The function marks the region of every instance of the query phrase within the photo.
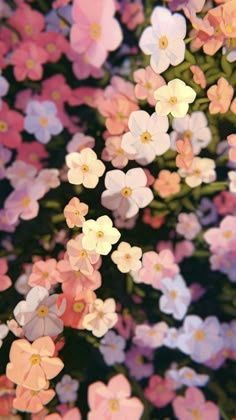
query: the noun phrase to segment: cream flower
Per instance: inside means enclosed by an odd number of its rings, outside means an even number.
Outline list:
[[[193,102],[196,96],[196,92],[192,88],[188,86],[182,81],[179,79],[174,79],[166,85],[160,87],[154,92],[154,96],[157,101],[156,107],[156,111],[157,115],[162,116],[168,115],[170,112],[174,117],[179,118],[183,117],[187,114],[189,106],[188,104]]]
[[[236,172],[235,170],[233,171],[229,171],[228,173],[228,177],[230,181],[229,184],[229,189],[232,193],[236,193]]]
[[[118,241],[121,235],[117,229],[113,227],[112,220],[107,216],[101,216],[96,220],[90,219],[84,222],[83,226],[83,230],[84,236],[82,240],[82,244],[84,249],[91,250],[95,250],[99,254],[103,255],[107,255],[111,251],[112,245]]]
[[[97,159],[97,155],[93,150],[89,148],[84,148],[80,153],[74,152],[71,153],[66,156],[66,163],[69,168],[68,175],[68,179],[71,184],[78,185],[82,184],[85,188],[95,188],[98,183],[99,179],[103,174],[105,170],[105,166],[101,161]]]
[[[137,246],[132,247],[129,243],[125,242],[121,242],[118,247],[117,250],[112,253],[111,257],[112,261],[116,264],[118,269],[123,273],[127,273],[131,270],[135,271],[140,269],[142,264],[141,263],[140,259],[142,255],[142,251],[140,247],[135,247]]]
[[[83,327],[88,330],[92,332],[96,337],[100,337],[104,335],[110,329],[115,325],[118,319],[118,315],[115,312],[116,308],[116,304],[114,298],[109,298],[104,301],[100,299],[96,299],[92,304],[90,304],[89,312],[84,318],[83,323]]]
[[[209,183],[216,180],[215,163],[212,159],[206,158],[195,157],[192,162],[191,167],[186,170],[186,169],[182,168],[178,171],[181,177],[185,177],[185,182],[192,188],[196,187],[202,184],[203,183]]]

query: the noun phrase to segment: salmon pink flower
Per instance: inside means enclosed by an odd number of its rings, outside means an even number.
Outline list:
[[[44,28],[44,18],[42,14],[38,11],[32,9],[28,4],[22,3],[16,10],[9,20],[9,24],[18,31],[23,41],[31,40],[34,36],[40,33]]]
[[[5,290],[9,288],[12,284],[12,282],[9,276],[6,275],[6,273],[8,270],[8,264],[6,259],[4,258],[0,258],[0,292]]]
[[[88,420],[93,420],[104,417],[108,420],[112,420],[116,418],[123,419],[128,418],[134,420],[138,420],[141,418],[143,411],[143,405],[139,399],[135,397],[130,398],[131,392],[131,386],[123,374],[119,374],[112,377],[109,381],[107,386],[102,382],[99,381],[89,385],[88,392],[88,399],[90,410],[88,414]]]
[[[84,317],[83,322],[83,327],[88,330],[92,332],[96,337],[101,337],[110,329],[115,325],[118,319],[117,313],[115,312],[116,308],[115,300],[113,298],[109,298],[103,301],[101,299],[97,299],[92,303],[90,304],[89,309],[89,313]]]
[[[191,64],[190,69],[193,75],[193,79],[194,81],[198,86],[199,84],[202,89],[205,89],[206,85],[206,80],[205,76],[203,72],[200,68],[200,67],[196,65],[192,65]]]
[[[227,140],[229,144],[231,147],[229,151],[229,160],[234,161],[232,162],[236,162],[236,134],[232,134],[227,136]]]
[[[19,384],[16,389],[16,397],[13,401],[13,407],[17,410],[24,411],[22,412],[36,413],[40,412],[46,404],[47,404],[53,399],[56,394],[54,390],[50,389],[42,389],[38,391],[33,390],[25,388]]]
[[[31,287],[38,286],[36,285],[41,286],[49,290],[53,284],[57,284],[59,280],[59,273],[57,270],[57,261],[52,258],[45,261],[41,260],[38,261],[33,264],[32,271],[28,279],[28,283]]]
[[[112,245],[118,241],[121,235],[117,229],[113,227],[112,221],[107,215],[99,217],[97,220],[90,219],[84,222],[83,226],[83,230],[84,236],[82,242],[83,247],[87,250],[95,250],[99,254],[103,255],[107,255],[111,251]]]
[[[64,215],[66,219],[66,222],[69,228],[79,227],[83,227],[82,226],[85,220],[85,216],[88,212],[88,205],[80,201],[77,197],[73,197],[65,207],[64,210]]]
[[[92,250],[88,250],[84,249],[82,243],[84,234],[78,234],[75,238],[68,241],[67,246],[67,252],[70,264],[73,270],[79,271],[83,274],[87,275],[91,275],[94,270],[93,265],[99,260],[100,256],[96,251]]]
[[[132,155],[126,152],[122,147],[122,137],[120,136],[111,136],[106,139],[105,147],[102,152],[102,159],[105,161],[111,161],[113,167],[117,168],[121,168],[125,167],[128,163],[128,161],[133,159],[133,153]]]
[[[155,73],[150,66],[145,67],[147,68],[142,68],[134,71],[133,75],[134,79],[134,80],[137,84],[135,86],[135,96],[139,99],[144,100],[146,99],[149,104],[153,106],[157,103],[154,97],[154,91],[158,89],[160,87],[166,84],[164,78],[161,76]]]
[[[118,48],[122,40],[122,34],[120,26],[114,17],[115,11],[115,5],[113,0],[99,0],[95,4],[93,0],[81,0],[78,2],[74,2],[72,9],[72,15],[75,23],[72,26],[70,36],[72,49],[79,53],[85,53],[90,63],[97,67],[101,67],[107,57],[109,51],[113,51]]]
[[[17,150],[17,155],[16,159],[19,160],[23,161],[36,167],[38,170],[42,168],[44,164],[40,161],[47,158],[48,157],[48,153],[43,145],[37,141],[33,141],[29,143],[21,143]]]
[[[160,408],[165,406],[171,402],[175,397],[176,395],[174,390],[175,388],[175,382],[172,378],[167,378],[163,379],[162,377],[157,375],[152,375],[149,381],[148,388],[147,386],[144,390],[144,394],[147,399],[148,400],[156,407]]]
[[[178,193],[180,190],[180,176],[175,172],[171,172],[167,170],[161,170],[158,176],[153,185],[154,190],[156,190],[160,196],[160,197],[165,198]]]
[[[81,414],[78,408],[75,407],[70,409],[63,414],[62,415],[56,414],[58,413],[47,415],[45,418],[44,416],[44,420],[80,420],[82,419]],[[32,420],[34,420],[33,418]]]
[[[183,117],[188,113],[189,103],[191,103],[195,100],[196,92],[190,87],[185,84],[182,80],[178,79],[172,79],[168,84],[157,89],[154,93],[154,97],[157,101],[156,106],[156,112],[158,116],[164,116],[170,113],[174,116],[173,117],[179,118]]]
[[[230,106],[231,101],[233,97],[234,91],[233,87],[232,87],[224,77],[220,77],[217,82],[217,85],[214,85],[210,87],[207,91],[207,95],[210,101],[211,101],[209,105],[209,110],[210,114],[215,114],[219,113],[223,114],[227,112]]]
[[[23,81],[27,77],[32,80],[41,80],[43,73],[43,69],[42,64],[46,63],[48,59],[48,55],[47,52],[36,44],[30,41],[26,41],[21,43],[19,48],[12,53],[11,59],[11,63],[14,67],[14,74],[17,81]]]
[[[8,105],[3,102],[1,111],[0,116],[0,144],[5,146],[11,149],[17,148],[20,146],[22,139],[20,133],[24,128],[24,121],[23,116],[19,113],[13,110],[9,109]]]
[[[174,399],[173,404],[174,413],[177,419],[182,420],[194,420],[198,419],[215,420],[219,420],[220,416],[218,407],[214,403],[210,401],[205,401],[204,395],[199,389],[194,387],[187,388],[185,396],[178,396]]]
[[[53,340],[49,337],[40,337],[31,344],[25,339],[18,339],[13,342],[10,351],[10,361],[7,365],[6,376],[15,383],[31,390],[38,391],[44,389],[50,379],[51,379],[58,375],[63,368],[64,364],[59,358],[53,357],[55,350],[55,346]]]
[[[96,187],[99,181],[99,177],[101,177],[105,170],[105,166],[101,160],[97,159],[96,153],[92,149],[88,148],[83,148],[80,153],[75,152],[69,153],[66,157],[66,163],[69,168],[68,175],[68,179],[71,184],[78,185],[82,184],[84,187],[92,189]]]
[[[84,329],[83,322],[84,318],[89,312],[89,308],[93,303],[96,299],[96,294],[91,290],[85,289],[79,293],[75,296],[65,293],[59,295],[58,303],[60,304],[62,300],[66,299],[66,309],[64,313],[63,313],[61,317],[65,326],[67,326],[78,329]]]
[[[15,394],[14,383],[10,380],[4,375],[0,375],[0,387],[1,391],[0,398],[0,416],[4,419],[11,419],[12,408],[13,400],[15,396]]]
[[[48,62],[56,63],[61,58],[62,54],[67,52],[70,48],[69,43],[65,37],[60,33],[56,33],[55,31],[46,31],[48,32],[43,32],[35,36],[34,37],[34,41],[37,45],[45,50],[48,56]]]
[[[184,137],[184,140],[180,139],[176,141],[176,149],[178,153],[176,157],[176,165],[178,168],[182,168],[187,169],[191,166],[193,160],[194,154],[192,146],[190,140],[186,137]]]
[[[121,242],[118,247],[117,250],[112,253],[111,256],[112,261],[116,264],[118,269],[123,273],[127,273],[132,270],[135,271],[140,269],[141,267],[141,263],[140,259],[142,255],[142,251],[140,247],[131,247],[129,243],[125,242]]]

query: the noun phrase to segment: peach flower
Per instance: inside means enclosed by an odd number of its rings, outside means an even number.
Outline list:
[[[171,172],[167,170],[164,170],[160,171],[159,175],[155,182],[154,181],[153,187],[158,193],[162,198],[166,198],[170,196],[179,192],[180,190],[180,176],[175,172]]]
[[[190,69],[193,75],[193,79],[196,84],[201,85],[199,86],[203,89],[205,89],[206,85],[206,80],[205,76],[203,72],[200,68],[200,67],[196,65],[192,65],[191,64]]]
[[[111,256],[112,261],[116,264],[118,269],[123,273],[127,273],[131,270],[135,271],[140,269],[141,267],[141,263],[140,259],[142,255],[142,249],[139,247],[133,246],[135,247],[131,247],[129,243],[125,242],[121,242],[118,247],[117,250],[112,253]]]
[[[97,159],[97,155],[92,149],[88,148],[83,148],[80,153],[75,152],[69,153],[66,157],[66,163],[69,168],[68,175],[68,179],[70,184],[77,185],[83,185],[84,187],[92,189],[96,187],[99,181],[99,177],[101,177],[105,170],[105,166],[101,160]]]
[[[183,168],[187,169],[191,166],[194,156],[193,148],[190,141],[187,137],[184,137],[184,140],[180,139],[176,141],[176,147],[178,154],[176,157],[176,166],[179,168]]]
[[[35,262],[32,268],[32,272],[29,277],[28,280],[28,284],[32,287],[39,285],[40,286],[44,287],[48,290],[50,289],[53,284],[57,284],[59,280],[59,274],[56,268],[57,266],[57,261],[52,258],[45,261],[41,260]]]
[[[151,66],[147,66],[146,68],[142,68],[135,71],[134,70],[133,76],[136,83],[137,83],[135,87],[135,96],[139,99],[143,100],[147,100],[149,104],[154,106],[156,103],[156,99],[155,101],[154,94],[155,90],[164,85],[165,85],[165,81],[163,77],[158,74],[157,74],[152,70]]]
[[[12,407],[12,403],[15,396],[15,394],[14,383],[10,380],[4,375],[3,375],[1,376],[0,377],[0,388],[1,392],[0,393],[0,419],[5,418],[2,416],[6,416],[7,420],[10,416]]]
[[[83,320],[85,316],[89,311],[89,306],[94,302],[96,298],[96,294],[91,290],[85,289],[74,297],[68,294],[59,294],[59,304],[65,297],[67,303],[65,311],[61,317],[63,321],[65,326],[69,326],[73,328],[84,329],[83,324]]]
[[[21,411],[33,413],[37,413],[43,409],[44,405],[45,405],[54,398],[55,394],[55,391],[51,389],[46,390],[42,390],[36,391],[25,388],[23,386],[19,385],[18,385],[16,389],[16,397],[13,401],[13,407],[16,409]]]
[[[65,207],[64,210],[64,215],[66,219],[66,222],[69,228],[80,227],[82,227],[84,220],[85,222],[85,217],[84,217],[88,212],[88,205],[80,201],[77,197],[73,197]]]
[[[9,288],[11,286],[12,282],[9,276],[6,275],[7,269],[8,271],[8,267],[7,260],[4,258],[0,258],[0,292],[5,290]]]
[[[229,144],[231,147],[229,151],[229,160],[234,161],[232,162],[236,162],[236,134],[232,134],[227,136],[227,140]]]
[[[214,85],[210,87],[207,91],[207,95],[210,100],[209,109],[210,114],[214,114],[221,113],[223,114],[227,112],[230,106],[231,101],[234,93],[234,89],[233,88],[224,77],[220,77],[217,82],[217,85]]]
[[[14,382],[27,388],[36,391],[42,390],[48,383],[48,380],[54,378],[62,369],[64,365],[62,361],[57,357],[53,357],[55,350],[55,345],[52,339],[46,336],[37,339],[31,344],[25,339],[20,339],[13,342],[10,351],[10,361],[7,365],[6,372],[7,377]]]

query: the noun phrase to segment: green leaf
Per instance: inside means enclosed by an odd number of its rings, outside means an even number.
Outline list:
[[[186,49],[185,53],[185,57],[186,61],[192,64],[196,64],[196,61],[194,55],[192,54]]]
[[[221,62],[221,66],[223,70],[227,77],[231,76],[232,72],[232,68],[231,64],[227,61],[226,55],[222,55]]]

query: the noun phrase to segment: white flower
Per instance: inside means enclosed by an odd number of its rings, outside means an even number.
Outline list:
[[[7,335],[9,331],[9,329],[7,325],[5,324],[0,324],[0,348],[2,347],[3,341],[3,340]]]
[[[181,138],[186,137],[190,140],[195,155],[198,155],[200,153],[201,149],[207,147],[211,140],[211,131],[207,125],[208,123],[205,114],[201,111],[196,111],[191,114],[186,116],[182,118],[174,118],[172,124],[174,131],[170,132],[171,146],[175,151],[175,145],[177,140]]]
[[[96,221],[91,218],[83,223],[83,230],[84,236],[82,239],[82,244],[85,250],[95,250],[99,254],[103,255],[107,255],[111,251],[112,245],[118,241],[121,235],[117,229],[113,227],[112,221],[107,215],[99,217]]]
[[[165,278],[161,280],[161,290],[163,294],[159,301],[160,310],[165,313],[172,314],[175,319],[179,320],[183,319],[187,311],[189,305],[191,301],[191,295],[190,291],[187,287],[183,278],[178,274],[175,278]]]
[[[194,157],[194,158],[191,165],[187,170],[181,167],[178,171],[181,177],[185,177],[185,182],[192,188],[196,187],[202,184],[203,183],[209,183],[216,180],[215,163],[212,159],[206,158]]]
[[[154,92],[154,96],[157,101],[156,107],[156,111],[157,115],[162,116],[168,115],[170,113],[175,117],[179,118],[183,117],[187,114],[189,106],[188,104],[193,102],[196,96],[196,92],[192,88],[188,86],[182,81],[179,79],[174,79],[166,85],[160,87]]]
[[[154,113],[150,116],[146,111],[139,110],[131,113],[128,124],[130,131],[124,134],[122,139],[121,146],[127,153],[134,155],[134,159],[140,164],[145,165],[153,161],[155,157],[163,154],[170,148],[170,136],[166,133],[169,127],[168,119],[165,115],[161,117]]]
[[[115,312],[116,308],[116,304],[114,298],[109,298],[104,301],[97,299],[90,305],[89,309],[89,313],[84,317],[83,322],[83,327],[88,330],[92,332],[96,337],[100,337],[104,335],[110,329],[115,325],[118,319],[117,313]]]
[[[92,149],[88,148],[83,148],[80,153],[75,152],[69,153],[71,154],[66,155],[66,163],[69,168],[68,175],[68,179],[71,184],[78,185],[82,184],[87,188],[95,188],[98,183],[99,179],[103,174],[105,170],[105,166],[102,161],[98,160],[96,153]]]
[[[185,53],[185,47],[184,38],[186,34],[186,25],[185,18],[181,15],[177,13],[173,14],[166,8],[162,7],[156,7],[152,13],[151,18],[151,22],[152,26],[147,27],[142,34],[139,43],[141,50],[146,54],[151,56],[150,65],[155,72],[159,74],[163,72],[171,65],[175,66],[183,62]]]
[[[114,263],[117,264],[117,268],[123,273],[127,273],[131,270],[135,271],[140,269],[142,264],[141,263],[140,259],[142,256],[142,251],[140,247],[131,247],[129,243],[125,242],[121,242],[118,247],[117,250],[112,253],[111,258]]]
[[[228,173],[228,177],[230,181],[229,186],[229,188],[232,193],[236,193],[236,172],[235,170],[233,171],[229,171]]]
[[[13,312],[17,321],[22,327],[26,338],[31,341],[43,336],[53,336],[62,332],[64,327],[63,322],[59,317],[64,313],[66,305],[66,299],[63,299],[60,308],[58,308],[57,301],[58,295],[56,294],[50,296],[47,290],[43,287],[39,286],[34,286],[27,295],[26,301],[20,301],[16,306]]]

